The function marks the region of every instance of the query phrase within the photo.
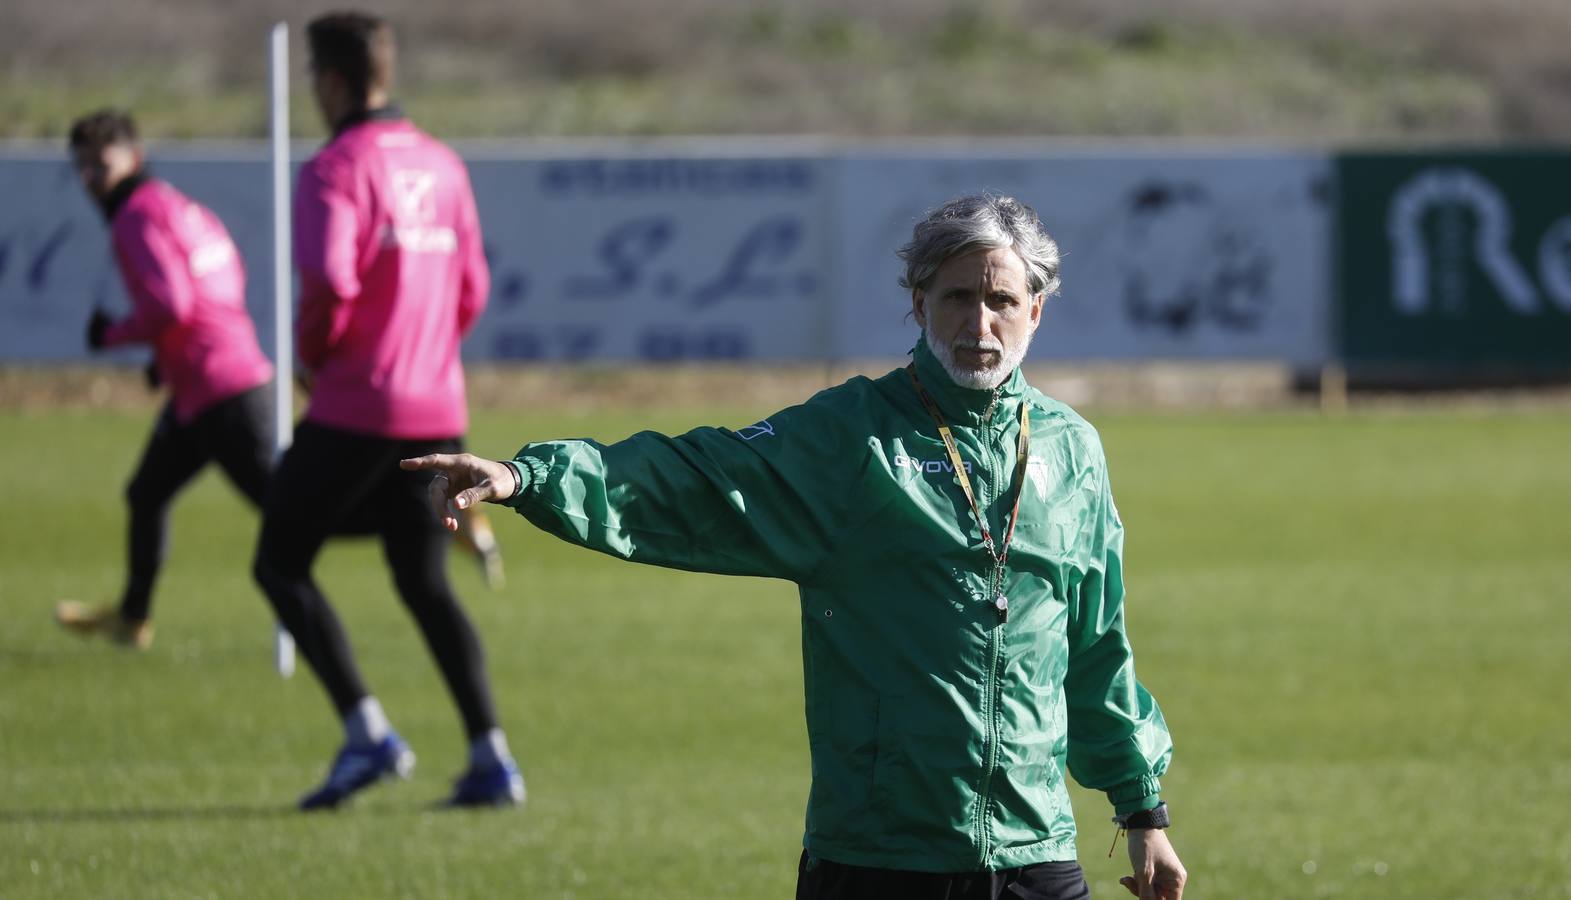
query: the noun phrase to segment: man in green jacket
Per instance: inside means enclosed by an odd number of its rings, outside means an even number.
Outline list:
[[[1063,773],[1106,793],[1128,842],[1133,874],[1122,883],[1140,898],[1180,898],[1186,874],[1163,830],[1168,820],[1158,784],[1171,756],[1171,740],[1157,704],[1136,679],[1123,616],[1122,531],[1098,435],[1078,414],[1027,385],[1020,368],[1048,296],[1058,291],[1059,252],[1032,209],[1007,196],[979,195],[959,198],[929,213],[900,254],[920,336],[910,365],[873,380],[858,377],[739,431],[703,427],[675,438],[646,431],[614,444],[569,440],[527,444],[508,462],[445,453],[404,461],[405,468],[438,468],[431,490],[436,515],[454,529],[458,512],[483,501],[508,504],[536,526],[567,541],[625,559],[688,570],[789,579],[800,586],[806,715],[813,772],[797,898],[1020,897],[1065,900],[1090,896],[1076,859],[1075,827]]]

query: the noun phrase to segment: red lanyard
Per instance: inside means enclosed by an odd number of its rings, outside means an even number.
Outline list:
[[[950,430],[944,421],[937,405],[921,384],[913,363],[906,368],[922,404],[937,426],[951,464],[982,534],[985,549],[995,562],[1000,583],[994,604],[1006,622],[1008,615],[1008,602],[1001,589],[1004,570],[1018,517],[1026,474],[1030,431],[1029,420],[1029,404],[1022,400],[1020,408],[1020,421],[1015,478],[1015,496],[1002,545],[996,546],[976,498],[963,460]]]

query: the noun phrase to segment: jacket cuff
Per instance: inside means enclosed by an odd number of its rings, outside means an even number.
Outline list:
[[[1109,801],[1113,804],[1116,816],[1154,808],[1161,802],[1160,793],[1160,782],[1156,776],[1146,776],[1116,786],[1106,791]]]
[[[512,468],[520,486],[518,492],[511,498],[502,502],[507,506],[516,508],[530,496],[534,487],[544,481],[549,470],[548,463],[535,458],[521,455],[511,460],[501,461]]]

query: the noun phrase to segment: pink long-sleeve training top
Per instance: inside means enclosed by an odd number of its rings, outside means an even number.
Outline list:
[[[153,344],[159,374],[170,390],[176,420],[186,423],[217,403],[268,382],[274,368],[259,347],[253,323],[245,307],[245,274],[242,260],[224,225],[213,213],[161,180],[147,179],[135,187],[111,220],[111,243],[132,304],[132,315],[111,325],[104,335],[106,347],[140,342]]]
[[[354,432],[399,439],[440,439],[462,436],[468,425],[464,378],[458,346],[485,307],[490,282],[475,202],[466,168],[455,152],[393,112],[383,111],[345,129],[301,169],[296,200],[295,254],[302,289],[297,329],[299,358],[315,374],[306,420]]]

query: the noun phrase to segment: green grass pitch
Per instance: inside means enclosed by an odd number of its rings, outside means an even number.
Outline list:
[[[282,682],[271,670],[271,619],[247,572],[257,521],[216,473],[205,474],[176,507],[171,555],[156,599],[157,643],[142,656],[65,636],[49,620],[57,598],[109,599],[120,581],[124,535],[123,486],[151,421],[147,414],[0,413],[5,508],[0,541],[0,896],[710,898],[790,896],[808,780],[795,597],[787,583],[681,574],[620,563],[546,539],[510,513],[496,516],[511,578],[505,593],[487,593],[466,558],[453,557],[455,580],[485,638],[499,707],[530,783],[524,810],[457,814],[432,809],[464,762],[457,717],[371,543],[338,542],[323,555],[318,574],[347,623],[367,678],[421,758],[412,781],[375,788],[346,812],[306,818],[289,807],[320,776],[340,737],[326,701],[308,672]],[[1164,706],[1178,749],[1166,789],[1194,897],[1571,898],[1571,442],[1571,417],[1562,412],[1427,412],[1098,417],[1127,529],[1130,621],[1141,675]],[[764,409],[581,416],[479,413],[470,441],[476,451],[501,456],[531,437],[619,437],[639,428],[750,423]],[[1106,859],[1112,828],[1103,798],[1076,790],[1082,857],[1097,897],[1117,897],[1125,853]]]

